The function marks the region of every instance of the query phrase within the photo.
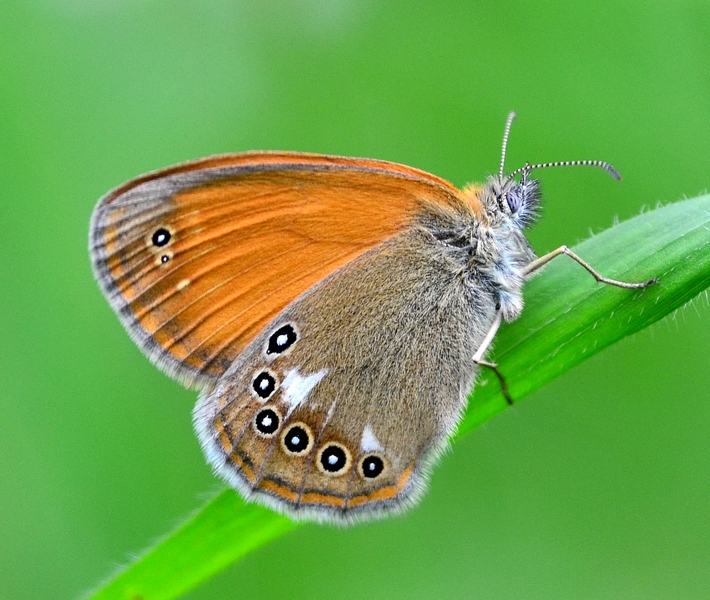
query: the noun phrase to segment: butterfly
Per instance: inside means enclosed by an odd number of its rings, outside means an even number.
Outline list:
[[[538,259],[523,232],[535,219],[540,201],[539,181],[529,176],[534,169],[567,165],[594,165],[619,178],[612,166],[602,161],[573,161],[528,165],[504,175],[505,150],[514,112],[506,122],[500,170],[483,185],[469,185],[461,190],[441,178],[408,166],[378,160],[289,152],[252,152],[208,157],[143,175],[107,193],[95,208],[90,225],[90,251],[95,278],[126,330],[150,360],[167,374],[201,391],[192,417],[199,440],[212,469],[250,501],[256,501],[294,518],[344,523],[384,516],[415,504],[424,491],[431,466],[439,459],[461,417],[480,365],[494,370],[505,386],[501,373],[485,357],[501,321],[514,321],[522,311],[524,282],[556,255],[567,254],[602,282],[629,288],[645,287],[656,280],[633,284],[606,279],[564,246]]]

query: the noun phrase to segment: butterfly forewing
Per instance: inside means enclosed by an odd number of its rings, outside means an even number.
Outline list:
[[[402,165],[368,160],[284,153],[251,153],[198,160],[138,178],[103,197],[93,214],[90,242],[94,271],[107,297],[134,339],[157,365],[188,384],[204,385],[217,380],[244,349],[289,303],[345,264],[409,226],[424,205],[459,210],[466,205],[457,189],[436,177]]]

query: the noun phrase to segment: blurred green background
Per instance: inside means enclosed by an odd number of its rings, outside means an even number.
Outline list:
[[[221,488],[204,461],[189,420],[195,396],[156,371],[133,345],[93,282],[86,249],[89,217],[95,201],[108,189],[143,172],[206,154],[253,149],[290,149],[389,159],[422,168],[461,185],[497,169],[503,124],[508,110],[517,110],[507,164],[594,157],[610,161],[625,175],[621,184],[593,169],[559,169],[540,174],[545,189],[544,218],[529,235],[539,253],[577,240],[650,207],[707,190],[710,180],[710,5],[706,2],[391,2],[324,0],[264,2],[120,0],[17,0],[0,6],[0,598],[72,598],[91,588]],[[189,595],[191,599],[274,598],[707,598],[710,591],[710,314],[706,295],[665,321],[603,352],[459,442],[437,470],[422,506],[404,517],[344,530],[308,525],[249,556]]]

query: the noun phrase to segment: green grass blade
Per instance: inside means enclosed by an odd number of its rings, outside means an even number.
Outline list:
[[[525,288],[526,307],[520,319],[500,329],[492,355],[505,375],[513,398],[520,400],[577,364],[615,342],[657,321],[681,306],[710,286],[710,194],[677,203],[641,215],[614,227],[575,246],[574,251],[606,276],[624,281],[639,282],[656,276],[660,282],[644,290],[626,290],[598,283],[580,266],[568,257],[560,256],[547,265],[543,273],[530,281]],[[484,372],[459,429],[459,435],[466,433],[507,407],[494,378]]]
[[[166,537],[89,597],[99,599],[150,600],[176,598],[195,587],[246,554],[294,528],[296,524],[286,518],[255,505],[245,504],[237,494],[230,489],[222,491]]]
[[[645,290],[624,290],[596,283],[587,272],[567,257],[557,258],[526,286],[526,309],[518,321],[501,329],[492,356],[506,376],[513,397],[518,401],[600,350],[664,317],[710,286],[710,194],[643,214],[589,239],[573,249],[606,276],[627,281],[642,281],[655,276],[661,282]],[[224,490],[187,521],[90,596],[95,600],[152,600],[177,598],[230,564],[274,538],[294,528],[295,524],[266,509],[246,504],[231,490]],[[507,407],[495,379],[485,371],[456,437],[463,435]]]

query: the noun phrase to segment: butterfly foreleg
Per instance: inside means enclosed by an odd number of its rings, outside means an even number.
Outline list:
[[[655,278],[639,283],[634,283],[624,282],[604,277],[589,264],[571,250],[565,244],[549,253],[533,261],[526,266],[524,270],[524,274],[529,277],[553,259],[562,254],[569,256],[585,269],[599,282],[623,288],[632,289],[644,288],[656,283],[659,281]]]
[[[490,346],[499,328],[502,321],[502,312],[499,310],[496,314],[494,321],[482,343],[473,357],[473,361],[478,365],[491,369],[495,373],[499,380],[501,385],[501,389],[504,396],[509,405],[513,405],[513,400],[509,393],[507,385],[504,377],[498,368],[497,364],[482,360],[486,352]]]

